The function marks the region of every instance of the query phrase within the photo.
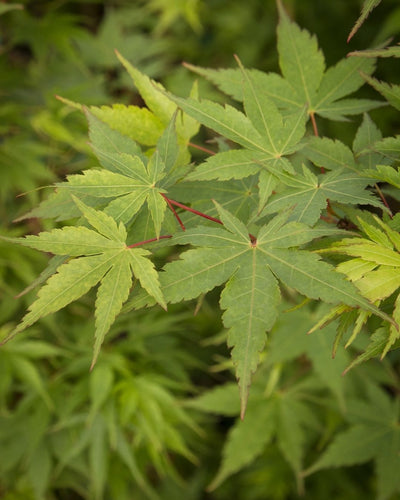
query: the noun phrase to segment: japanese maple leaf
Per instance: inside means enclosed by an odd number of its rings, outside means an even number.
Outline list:
[[[132,284],[133,275],[137,278],[141,286],[161,305],[166,309],[166,304],[160,289],[157,272],[149,258],[150,252],[141,248],[129,248],[126,244],[126,229],[122,223],[117,224],[109,215],[94,209],[75,199],[76,203],[87,222],[95,229],[67,226],[63,228],[41,233],[37,236],[28,236],[14,241],[26,246],[58,255],[68,255],[70,259],[58,267],[56,273],[51,276],[39,291],[37,300],[30,306],[29,311],[10,335],[9,339],[45,316],[59,310],[86,293],[99,282],[95,307],[96,326],[93,365],[96,360],[105,336],[128,297]]]
[[[293,222],[286,223],[288,214],[281,214],[259,230],[257,236],[250,235],[245,225],[222,207],[217,206],[224,228],[200,227],[189,230],[169,240],[176,244],[191,244],[197,247],[183,253],[180,260],[167,264],[160,276],[161,287],[167,302],[176,302],[197,297],[219,285],[226,283],[221,295],[220,304],[225,311],[223,315],[224,325],[229,329],[228,344],[232,349],[232,356],[240,389],[242,416],[245,410],[251,376],[257,367],[259,354],[265,344],[265,332],[273,327],[278,314],[278,306],[281,300],[279,281],[314,299],[321,299],[330,303],[343,303],[372,310],[378,314],[382,314],[358,294],[356,288],[328,264],[321,261],[317,255],[296,247],[326,234],[327,230],[311,229],[304,224]],[[143,299],[140,305],[149,304],[149,300]]]
[[[270,99],[285,113],[298,111],[306,106],[309,114],[319,115],[333,120],[345,120],[347,116],[361,113],[382,105],[382,102],[366,99],[347,98],[347,96],[360,88],[365,82],[360,72],[368,76],[375,70],[375,59],[347,58],[339,61],[335,66],[325,69],[325,58],[318,46],[316,38],[307,31],[302,29],[295,23],[291,21],[279,2],[280,21],[277,29],[279,62],[282,74],[272,73],[267,73],[257,70],[248,70],[258,88],[261,95]],[[239,69],[214,69],[198,67],[186,63],[189,69],[205,77],[215,84],[225,93],[239,101],[244,101],[243,77]]]

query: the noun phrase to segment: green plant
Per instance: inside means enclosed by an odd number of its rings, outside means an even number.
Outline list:
[[[230,418],[240,416],[229,430],[221,467],[208,488],[221,487],[221,499],[230,497],[223,480],[268,453],[281,457],[281,477],[295,477],[297,491],[302,492],[304,477],[324,467],[376,461],[378,498],[389,498],[400,490],[396,473],[399,447],[397,398],[383,392],[383,383],[398,391],[398,380],[387,361],[371,372],[359,366],[343,379],[340,373],[370,358],[386,355],[399,345],[398,275],[400,243],[398,218],[381,182],[398,189],[398,138],[384,138],[367,112],[381,107],[384,102],[350,97],[367,80],[387,95],[371,76],[375,68],[374,53],[346,59],[325,70],[325,60],[315,38],[292,22],[279,4],[278,51],[282,75],[245,69],[238,57],[236,69],[216,70],[186,65],[212,82],[235,101],[235,106],[199,99],[196,84],[189,98],[173,96],[118,54],[148,108],[132,105],[84,106],[62,97],[64,104],[84,111],[88,121],[91,146],[101,165],[67,177],[46,200],[20,220],[39,217],[66,223],[63,227],[7,241],[55,254],[37,284],[45,282],[21,323],[8,333],[6,340],[80,298],[96,285],[94,365],[104,342],[109,350],[94,369],[91,397],[96,408],[79,421],[83,447],[61,445],[57,453],[61,470],[87,447],[103,451],[89,454],[96,481],[81,495],[101,498],[105,490],[106,436],[112,441],[109,404],[119,399],[127,403],[116,412],[127,426],[137,410],[151,421],[153,410],[160,416],[153,429],[135,429],[137,437],[149,441],[142,464],[153,463],[159,475],[175,473],[158,452],[165,447],[194,461],[186,444],[171,428],[178,423],[199,430],[184,411],[171,412],[174,398],[165,391],[163,378],[154,380],[139,372],[134,379],[120,358],[111,366],[104,363],[114,347],[106,337],[119,313],[128,322],[140,314],[149,319],[163,314],[155,304],[170,308],[185,300],[197,300],[194,311],[207,306],[207,294],[216,287],[225,329],[213,341],[227,340],[232,359],[220,358],[217,369],[235,371],[240,393],[231,381],[185,403],[193,411],[219,414]],[[326,121],[341,121],[358,114],[364,114],[351,146],[333,138],[319,137]],[[200,124],[219,134],[214,151],[192,142]],[[39,381],[35,385],[44,409],[63,392],[58,388],[50,400]],[[130,465],[124,461],[143,490],[153,496],[145,476]],[[153,440],[163,416],[168,413],[164,444]],[[209,155],[202,163],[190,164],[192,147]],[[343,341],[361,354],[353,360],[338,347]],[[87,386],[82,370],[81,359],[76,379]],[[135,383],[150,399],[131,393]],[[272,498],[283,498],[290,493],[276,490]],[[304,336],[329,322],[322,333]],[[332,345],[338,358],[328,365]],[[36,491],[43,495],[47,485],[36,485]],[[265,355],[266,332],[272,332]],[[155,306],[141,314],[132,310]],[[79,492],[79,481],[69,480]]]

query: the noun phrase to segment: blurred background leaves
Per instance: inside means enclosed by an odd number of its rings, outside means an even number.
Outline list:
[[[273,330],[269,350],[255,381],[256,388],[248,411],[260,411],[259,401],[291,397],[302,409],[299,441],[277,428],[266,445],[246,459],[246,439],[236,451],[232,436],[240,426],[237,409],[231,399],[234,391],[214,395],[214,391],[234,380],[218,310],[214,305],[219,296],[216,291],[205,298],[198,314],[193,316],[194,304],[174,306],[168,315],[154,310],[130,313],[119,318],[106,340],[98,365],[89,373],[93,331],[91,295],[37,324],[20,337],[0,348],[0,498],[7,500],[148,499],[224,500],[233,498],[251,500],[290,500],[302,493],[298,470],[301,459],[309,466],[337,431],[346,427],[346,405],[352,398],[364,396],[367,386],[384,384],[393,394],[399,391],[398,356],[394,352],[384,363],[373,362],[341,378],[346,360],[328,366],[329,349],[318,332],[306,339],[302,334],[318,312],[311,309],[291,313]],[[235,66],[233,54],[237,54],[245,66],[277,72],[276,33],[277,14],[274,0],[142,0],[130,1],[26,0],[19,3],[0,2],[0,235],[15,236],[51,228],[55,222],[30,219],[14,225],[13,220],[37,205],[50,192],[45,187],[69,174],[95,165],[87,141],[87,127],[83,115],[55,99],[56,95],[89,105],[144,104],[115,55],[116,48],[138,69],[163,83],[173,94],[188,95],[195,76],[180,65],[183,61],[211,68]],[[371,47],[398,33],[400,10],[397,0],[383,1],[347,47],[345,40],[361,8],[361,0],[322,2],[314,0],[287,0],[284,5],[299,25],[316,34],[330,66],[350,51]],[[13,298],[37,278],[46,265],[46,256],[0,240],[0,338],[4,338],[21,316],[34,293],[30,291],[18,301]],[[376,498],[369,464],[343,469],[321,471],[305,481],[308,500],[324,498],[347,500]],[[399,114],[388,108],[370,113],[385,135],[393,135],[399,126]],[[360,120],[346,123],[325,123],[324,132],[350,143]],[[376,78],[396,82],[396,69],[394,61],[380,61]],[[206,491],[222,463],[223,474],[233,476],[212,491]],[[200,96],[222,99],[206,81],[200,81]],[[235,452],[238,465],[230,465],[229,445]],[[360,94],[375,99],[375,91],[365,87]],[[308,411],[316,420],[303,426]]]

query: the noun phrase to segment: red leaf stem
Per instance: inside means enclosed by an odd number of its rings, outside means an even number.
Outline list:
[[[157,241],[161,239],[167,239],[172,238],[172,235],[163,235],[158,238],[153,238],[135,243],[128,246],[126,247],[129,248],[133,248],[141,246],[146,244],[149,243]]]
[[[162,193],[161,194],[167,203],[169,207],[173,213],[178,222],[184,232],[186,229],[182,221],[177,213],[170,200]]]
[[[215,155],[216,153],[213,151],[202,146],[194,144],[195,143],[189,142],[188,141],[188,145],[194,148],[202,151],[207,153],[211,155]]]
[[[168,203],[168,200],[170,204],[177,206],[185,210],[195,214],[199,216],[217,223],[223,225],[222,221],[216,218],[210,216],[183,204],[174,200],[164,197]]]

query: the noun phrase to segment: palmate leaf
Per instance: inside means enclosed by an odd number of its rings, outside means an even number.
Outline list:
[[[347,413],[351,426],[350,428],[337,435],[335,439],[325,452],[305,473],[307,475],[328,467],[348,466],[374,460],[377,480],[378,499],[383,500],[391,498],[393,494],[400,490],[400,478],[397,472],[400,465],[400,440],[399,409],[398,400],[392,401],[384,391],[371,385],[368,389],[368,400],[356,400],[349,403]]]
[[[301,141],[305,132],[306,111],[305,107],[297,110],[284,118],[274,103],[263,94],[258,82],[254,79],[252,73],[244,69],[238,59],[242,78],[243,95],[245,114],[228,105],[224,107],[209,101],[197,101],[170,96],[183,110],[204,125],[209,127],[245,148],[218,153],[213,156],[187,176],[187,180],[194,181],[216,179],[223,180],[244,178],[257,173],[261,171],[260,183],[265,184],[265,171],[286,171],[293,172],[293,167],[285,156],[290,155],[302,147]],[[266,201],[266,197],[263,193],[260,198],[260,209]]]
[[[167,264],[160,276],[161,287],[167,302],[178,302],[184,299],[191,299],[227,282],[221,296],[221,306],[224,310],[223,321],[228,330],[228,342],[232,349],[232,356],[239,381],[242,416],[245,411],[251,377],[257,366],[260,351],[265,343],[265,331],[271,329],[277,318],[279,304],[281,300],[277,279],[310,298],[321,299],[330,303],[342,303],[371,310],[380,315],[380,311],[358,295],[354,286],[328,264],[320,260],[315,254],[293,248],[324,235],[324,230],[311,229],[306,225],[292,222],[286,224],[287,214],[281,214],[260,230],[257,237],[250,236],[246,226],[224,209],[218,206],[219,216],[225,228],[199,227],[174,236],[170,241],[174,244],[189,244],[200,247],[183,252],[180,260]],[[150,302],[144,298],[142,306]]]
[[[323,54],[318,47],[317,40],[306,31],[301,29],[293,22],[289,18],[279,2],[280,21],[278,27],[278,44],[279,62],[283,76],[273,73],[265,73],[255,70],[247,70],[258,90],[260,98],[272,100],[278,108],[287,112],[298,112],[305,107],[311,113],[335,120],[345,120],[346,116],[362,113],[382,105],[381,101],[376,101],[364,99],[348,99],[347,96],[357,90],[365,83],[360,71],[369,76],[375,69],[375,59],[349,58],[343,59],[325,72],[325,63]],[[186,65],[191,70],[205,77],[218,86],[221,90],[239,101],[243,101],[245,94],[243,86],[243,80],[240,69],[224,69],[216,70]]]
[[[105,336],[127,298],[132,284],[132,273],[136,276],[143,288],[165,308],[166,304],[161,292],[158,280],[158,275],[148,257],[151,253],[141,248],[130,248],[126,246],[126,231],[122,223],[117,224],[109,215],[94,209],[75,199],[79,209],[87,221],[95,230],[84,227],[67,227],[16,240],[19,244],[58,255],[68,255],[73,258],[59,266],[56,273],[51,276],[39,291],[37,300],[30,306],[29,311],[18,326],[9,334],[10,338],[22,331],[43,317],[59,310],[86,293],[94,286],[100,282],[96,303],[96,325],[94,354],[92,366],[95,362]]]
[[[276,213],[289,207],[293,207],[290,219],[311,225],[318,221],[322,210],[326,208],[327,199],[351,205],[371,205],[383,208],[382,202],[370,192],[364,189],[374,182],[367,177],[362,177],[357,173],[338,170],[325,174],[315,175],[307,168],[303,166],[303,175],[292,176],[288,174],[280,174],[281,179],[286,186],[271,198],[261,215]]]

